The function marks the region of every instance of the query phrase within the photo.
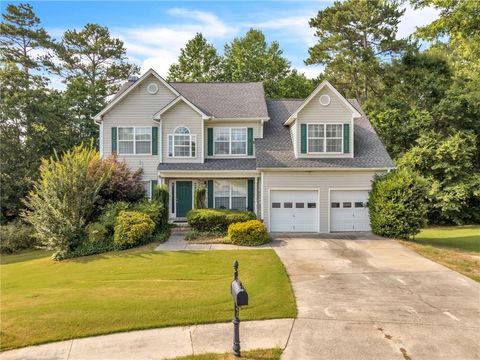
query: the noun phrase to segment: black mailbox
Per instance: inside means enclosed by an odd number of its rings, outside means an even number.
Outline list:
[[[237,306],[243,306],[248,305],[248,294],[242,283],[237,279],[237,280],[232,281],[231,288],[231,294],[233,298],[236,305]]]

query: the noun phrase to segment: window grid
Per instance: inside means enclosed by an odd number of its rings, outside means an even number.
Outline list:
[[[196,135],[191,135],[189,129],[185,127],[179,127],[175,129],[173,134],[168,134],[168,157],[185,158],[192,158],[196,157]]]
[[[343,124],[307,124],[307,153],[315,154],[316,153],[343,153]]]
[[[247,181],[241,180],[225,181],[215,180],[214,185],[214,208],[221,208],[241,210],[246,210],[247,206]]]
[[[247,128],[226,128],[214,127],[214,155],[226,155],[247,156]]]
[[[152,127],[118,127],[118,141],[117,139],[118,147],[117,145],[119,155],[151,155],[152,143]]]

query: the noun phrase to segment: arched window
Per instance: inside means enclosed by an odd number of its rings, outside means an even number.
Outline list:
[[[178,157],[182,158],[189,157],[196,157],[196,136],[191,134],[189,129],[184,126],[180,126],[175,128],[173,134],[168,134],[168,145],[169,143],[168,152],[168,157]]]

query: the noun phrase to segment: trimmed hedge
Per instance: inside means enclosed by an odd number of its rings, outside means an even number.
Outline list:
[[[147,214],[136,211],[122,211],[117,218],[117,221],[115,226],[114,241],[118,248],[123,249],[129,248],[144,243],[150,239],[154,232],[155,228],[155,223]]]
[[[427,223],[427,213],[428,207],[426,202],[427,192],[427,185],[425,180],[414,173],[404,170],[397,170],[375,178],[369,196],[369,200],[368,204],[370,217],[371,226],[374,233],[379,235],[394,238],[407,239],[418,233]]]
[[[270,242],[270,239],[265,226],[261,221],[257,220],[251,220],[249,221],[231,224],[228,228],[228,237],[229,241],[236,245],[251,246],[260,245]]]
[[[191,228],[201,232],[221,232],[226,233],[229,225],[234,223],[247,221],[256,219],[255,213],[248,211],[237,211],[221,209],[193,209],[187,213],[187,222]]]

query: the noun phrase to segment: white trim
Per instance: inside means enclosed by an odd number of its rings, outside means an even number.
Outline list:
[[[153,140],[152,127],[150,126],[117,126],[117,154],[120,156],[151,156],[152,154]],[[149,128],[150,130],[150,151],[149,153],[145,153],[137,154],[136,151],[136,129],[139,128]],[[133,138],[133,148],[134,152],[132,154],[128,154],[120,153],[120,149],[119,145],[120,141],[132,141],[132,140],[120,140],[119,137],[119,129],[121,129],[122,128],[133,128],[134,130]],[[146,141],[144,140],[138,140],[141,141]]]
[[[314,155],[337,155],[344,154],[343,150],[344,150],[344,123],[306,123],[307,129],[307,153],[302,155],[307,155],[311,154]],[[321,138],[310,138],[308,134],[309,134],[309,125],[323,125],[323,134],[324,132],[323,141],[323,152],[309,152],[309,139],[323,139]],[[330,138],[327,137],[327,128],[326,130],[327,125],[332,125],[341,126],[341,137],[340,135],[341,142],[341,146],[342,152],[327,152],[327,139],[337,139],[340,137]]]
[[[248,210],[248,199],[249,201],[248,192],[248,178],[240,178],[224,179],[220,179],[212,178],[213,184],[213,208],[215,208],[216,202],[216,198],[215,181],[224,181],[228,183],[229,187],[229,196],[228,194],[229,204],[228,209],[232,209],[232,199],[235,197],[239,198],[243,198],[244,196],[234,196],[232,193],[232,185],[231,181],[235,181],[233,180],[240,181],[238,180],[243,181],[245,182],[245,210]],[[221,197],[227,197],[225,196],[218,196]]]
[[[290,172],[288,171],[297,172],[304,172],[327,171],[387,171],[395,169],[394,167],[372,168],[337,168],[327,167],[319,168],[321,167],[315,168],[271,168],[259,167],[256,169],[264,173],[264,171],[269,172]]]
[[[328,223],[327,232],[330,233],[331,231],[331,191],[366,191],[370,192],[372,188],[366,189],[368,188],[329,188],[328,191],[328,204],[327,202],[328,210],[328,215],[327,213],[328,219]]]
[[[201,115],[203,120],[208,119],[211,117],[204,113],[197,107],[182,95],[180,95],[166,105],[160,110],[154,114],[152,119],[155,120],[159,120],[161,119],[161,115],[166,112],[180,101],[184,102],[191,108],[200,115]]]
[[[211,123],[226,121],[233,121],[252,122],[264,121],[268,121],[271,119],[268,117],[261,117],[241,118],[226,118],[222,117],[222,118],[217,117],[213,117],[208,119]]]
[[[142,82],[146,78],[150,75],[154,76],[166,87],[174,94],[177,96],[181,95],[153,69],[149,69],[146,73],[141,76],[137,81],[126,90],[116,98],[112,101],[102,110],[94,116],[94,120],[100,121],[102,120],[102,116],[106,113],[126,96]]]
[[[204,163],[205,161],[205,143],[204,145],[205,137],[204,135],[205,131],[205,126],[202,125],[201,130],[201,149],[201,162]]]
[[[197,179],[202,179],[223,178],[227,179],[250,178],[259,177],[259,173],[254,170],[247,171],[243,170],[212,170],[208,171],[202,170],[157,170],[161,177],[168,178],[174,178]]]
[[[173,196],[172,196],[171,192],[171,188],[169,188],[170,199],[171,198],[175,204],[175,212],[171,212],[171,204],[169,204],[171,218],[177,218],[176,211],[177,213],[177,198],[176,200],[177,194],[177,190],[176,186],[177,181],[181,181],[190,182],[192,183],[191,190],[192,188],[192,210],[194,207],[194,179],[175,179],[177,180],[172,180],[168,183],[172,185],[173,185],[175,190]]]
[[[319,188],[269,188],[268,191],[268,196],[267,203],[269,211],[268,214],[268,225],[267,229],[269,233],[270,232],[271,226],[271,191],[316,191],[317,193],[317,221],[316,232],[320,234],[320,193],[321,189]]]
[[[254,179],[254,211],[257,215],[258,217],[257,209],[258,211],[257,207],[258,199],[257,200],[258,194],[258,179],[256,176]],[[248,197],[248,194],[247,195]]]
[[[317,87],[304,101],[300,106],[284,123],[284,125],[290,125],[293,121],[297,119],[299,113],[318,93],[321,90],[326,86],[352,111],[354,119],[355,118],[363,116],[349,103],[347,99],[340,94],[327,80],[323,80]]]
[[[262,171],[260,174],[261,178],[260,179],[261,183],[261,187],[260,191],[261,195],[260,194],[261,198],[260,204],[261,210],[261,219],[265,220],[264,211],[264,174]]]
[[[183,125],[179,125],[174,129],[172,133],[167,136],[167,158],[186,159],[192,159],[197,158],[198,147],[196,134],[192,134],[190,130],[187,126]],[[175,156],[175,136],[189,136],[189,156]],[[188,134],[176,134],[177,129],[184,128],[188,130]],[[193,148],[192,143],[195,143],[195,156],[192,156]],[[172,155],[170,155],[170,139],[172,144]],[[177,145],[180,146],[185,146],[183,145]]]

